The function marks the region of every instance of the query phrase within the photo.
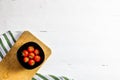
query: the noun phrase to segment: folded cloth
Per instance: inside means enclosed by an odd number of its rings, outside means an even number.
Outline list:
[[[22,33],[23,32],[17,31],[19,32],[15,32],[7,31],[7,32],[1,35],[0,36],[0,61],[2,61],[2,60],[6,55],[11,48],[17,40]],[[43,75],[39,73],[36,73],[34,77],[33,76],[32,80],[74,80],[72,79],[68,79],[67,77],[63,76],[57,77],[59,76],[51,75]]]

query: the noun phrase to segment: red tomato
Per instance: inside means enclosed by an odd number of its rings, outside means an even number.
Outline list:
[[[34,51],[34,47],[33,46],[29,46],[28,49],[29,52],[33,52]]]
[[[26,64],[29,60],[29,58],[28,57],[24,57],[23,60]]]
[[[34,59],[37,63],[38,62],[41,60],[41,57],[39,56],[35,56]]]
[[[28,64],[31,66],[33,66],[35,63],[35,61],[33,60],[29,60]]]
[[[29,58],[32,59],[34,58],[35,54],[33,53],[29,53]]]
[[[29,54],[27,50],[23,50],[22,55],[25,57],[29,55],[27,54]]]
[[[39,53],[40,53],[38,49],[35,49],[34,52],[37,56]]]

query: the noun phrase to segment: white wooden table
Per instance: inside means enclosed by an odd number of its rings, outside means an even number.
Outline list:
[[[29,30],[35,34],[38,37],[52,49],[52,55],[48,60],[44,66],[39,70],[40,73],[45,74],[49,74],[64,75],[69,76],[77,80],[120,80],[120,75],[119,77],[120,71],[120,40],[119,36],[120,32],[120,4],[119,6],[120,1],[118,0],[0,0],[0,33],[2,33],[8,30],[12,30],[16,31],[23,30]]]

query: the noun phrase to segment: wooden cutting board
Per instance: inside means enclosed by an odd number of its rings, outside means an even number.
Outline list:
[[[23,33],[17,41],[13,46],[6,56],[3,59],[0,63],[0,80],[31,80],[32,78],[38,70],[40,68],[50,55],[51,53],[50,47],[49,49],[43,42],[42,42],[29,32],[27,31],[23,32]],[[45,59],[43,63],[41,65],[34,69],[30,70],[24,68],[19,62],[17,58],[17,55],[16,55],[19,48],[24,44],[28,42],[31,42],[29,41],[33,41],[35,42],[39,45],[40,45],[43,50],[45,55]]]

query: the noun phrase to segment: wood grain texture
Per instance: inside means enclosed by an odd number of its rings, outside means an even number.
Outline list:
[[[29,32],[27,31],[23,32],[23,33],[17,41],[13,46],[6,56],[0,63],[0,80],[31,80],[31,79],[35,74],[38,70],[40,68],[50,55],[51,53],[50,47],[49,49],[43,42],[42,42]],[[39,45],[40,45],[43,50],[45,55],[45,59],[43,63],[41,65],[34,69],[30,70],[28,70],[23,67],[22,66],[17,59],[17,55],[16,55],[19,48],[24,44],[28,42],[29,42],[31,41],[35,42]]]

